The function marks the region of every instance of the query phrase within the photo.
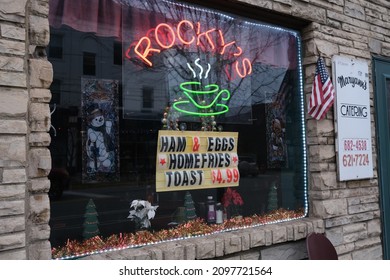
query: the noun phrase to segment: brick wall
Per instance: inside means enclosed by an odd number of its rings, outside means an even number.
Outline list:
[[[50,142],[48,131],[50,127],[50,115],[48,103],[50,99],[49,87],[52,80],[52,69],[45,56],[44,48],[49,42],[48,13],[48,0],[2,0],[0,7],[0,196],[0,259],[50,259],[49,228],[49,202],[47,194],[49,183],[46,177],[50,169],[50,154],[47,148]],[[374,163],[374,178],[369,180],[338,182],[336,176],[336,162],[333,114],[332,109],[321,123],[307,117],[307,127],[310,175],[309,179],[310,219],[245,230],[197,239],[167,243],[142,249],[125,250],[114,256],[95,255],[95,258],[142,258],[214,258],[218,257],[257,258],[260,252],[277,244],[289,246],[286,242],[303,240],[309,231],[324,231],[335,245],[341,259],[382,259],[379,194],[376,163]],[[332,55],[343,55],[366,60],[371,70],[371,54],[390,56],[390,2],[383,0],[260,0],[229,0],[234,3],[247,6],[251,9],[258,8],[311,21],[302,31],[303,49],[303,61],[305,74],[304,89],[307,99],[310,95],[317,56],[321,53],[329,68]],[[374,159],[376,158],[375,123],[372,128]],[[264,242],[255,243],[255,240],[264,234]],[[372,76],[370,78],[370,92],[373,99]],[[370,118],[375,122],[375,115]]]

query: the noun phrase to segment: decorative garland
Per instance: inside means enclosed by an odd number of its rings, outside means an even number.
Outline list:
[[[174,228],[161,230],[156,232],[146,231],[141,231],[134,233],[125,233],[115,234],[105,238],[98,236],[82,241],[72,240],[68,240],[63,247],[52,248],[52,255],[53,259],[74,259],[90,255],[107,252],[155,244],[163,242],[178,240],[194,237],[198,237],[217,233],[274,223],[293,220],[305,217],[305,211],[301,209],[293,211],[291,210],[280,209],[271,212],[265,215],[255,215],[248,217],[241,218],[235,217],[225,221],[223,224],[208,224],[202,219],[198,218],[179,225]]]

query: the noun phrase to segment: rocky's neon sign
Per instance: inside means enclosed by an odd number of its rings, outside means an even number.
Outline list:
[[[220,29],[213,28],[203,31],[200,21],[195,24],[187,20],[182,20],[177,25],[173,26],[167,23],[160,23],[154,28],[149,30],[146,35],[130,45],[125,54],[129,60],[132,56],[138,57],[142,62],[151,67],[154,65],[149,58],[154,54],[159,53],[164,50],[169,49],[176,45],[188,46],[195,45],[199,47],[205,52],[209,51],[217,53],[230,59],[236,60],[230,65],[231,69],[224,69],[230,78],[236,74],[240,77],[243,78],[252,73],[252,64],[250,60],[244,56],[242,48],[238,46],[236,41],[225,41],[224,34]],[[234,74],[229,76],[230,71],[229,70]]]

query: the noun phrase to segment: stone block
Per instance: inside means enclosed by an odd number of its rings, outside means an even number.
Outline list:
[[[0,167],[10,167],[25,166],[26,162],[26,138],[23,136],[0,136]]]
[[[361,20],[365,20],[365,10],[361,5],[348,1],[345,2],[344,10],[344,14],[353,18],[356,18]]]
[[[162,250],[163,256],[163,260],[180,260],[184,258],[184,246],[183,246],[178,243],[171,242],[167,242],[165,243],[159,244],[158,247],[159,248]]]
[[[355,246],[354,243],[349,243],[347,244],[342,244],[338,246],[335,246],[336,251],[338,255],[346,254],[351,252],[355,250]]]
[[[25,247],[26,243],[25,237],[25,233],[23,232],[19,232],[17,233],[16,233],[0,235],[0,252],[14,249],[21,248]]]
[[[28,96],[27,91],[22,89],[8,88],[0,87],[0,89],[2,100],[7,102],[0,102],[0,117],[9,117],[13,118],[26,116],[27,112]]]
[[[7,184],[10,183],[25,183],[27,180],[26,172],[25,168],[21,169],[4,169],[3,172],[3,183]]]
[[[319,151],[319,158],[320,162],[334,162],[336,157],[335,150],[335,146],[333,145],[321,145],[321,147]]]
[[[241,254],[240,255],[240,259],[243,260],[260,260],[261,258],[260,254],[260,250],[258,249],[254,250],[252,250],[244,252]]]
[[[36,0],[31,2],[31,11],[35,12],[33,13],[35,14],[39,14],[45,16],[47,16],[49,13],[49,1],[47,0]]]
[[[33,88],[41,88],[48,89],[50,86],[53,79],[53,69],[51,64],[49,61],[42,59],[31,59],[29,60],[30,74],[30,83]]]
[[[361,213],[350,215],[339,217],[327,219],[325,222],[326,226],[326,228],[328,228],[345,225],[352,223],[358,222],[367,221],[371,220],[375,218],[373,212],[364,212],[366,213]]]
[[[292,11],[291,10],[291,5],[287,5],[283,3],[278,3],[274,2],[273,6],[273,10],[277,12],[284,13],[282,14],[290,15]],[[277,0],[273,0],[275,1]]]
[[[364,222],[360,222],[362,223],[352,223],[345,225],[342,227],[344,235],[345,234],[357,232],[364,231],[368,230],[367,229],[367,224]]]
[[[35,133],[30,133],[29,138],[29,142],[30,146],[35,147],[47,147],[50,145],[51,141],[51,137],[49,133],[43,132],[33,132]]]
[[[378,235],[377,237],[367,238],[359,240],[355,242],[355,249],[358,250],[366,248],[373,247],[379,245],[381,245],[381,239]]]
[[[29,27],[29,32],[30,44],[34,45],[43,46],[47,46],[49,43],[50,38],[49,23],[48,18],[40,16],[32,15],[30,15],[29,19],[30,23]]]
[[[351,214],[353,214],[365,212],[377,210],[379,209],[379,203],[366,203],[368,204],[364,204],[349,206],[348,208],[348,212]]]
[[[326,230],[326,236],[331,242],[334,246],[338,246],[344,244],[344,237],[343,232],[341,227],[335,227],[337,228],[333,228]]]
[[[26,33],[24,28],[18,27],[13,25],[3,24],[0,27],[0,35],[4,38],[8,38],[14,40],[19,40],[24,41],[25,39]]]
[[[29,244],[27,249],[28,255],[28,259],[31,260],[50,260],[51,258],[51,246],[49,241],[42,241],[40,242],[39,242],[31,244],[32,243]]]
[[[16,250],[0,252],[0,260],[27,260],[26,253],[25,249],[17,250]]]
[[[0,123],[0,134],[26,134],[27,132],[27,125],[26,121],[22,120],[2,120]]]
[[[49,222],[50,216],[50,203],[49,198],[47,194],[37,194],[30,196],[29,203],[29,208],[30,212],[28,216],[28,219],[32,224],[37,225],[42,224],[46,224]]]
[[[4,56],[0,55],[0,70],[7,71],[9,71],[22,72],[24,67],[24,61],[22,58],[18,57]]]
[[[49,131],[51,123],[50,114],[50,109],[49,104],[41,103],[32,103],[30,104],[29,113],[30,111],[29,117],[29,121],[30,127],[32,131],[42,131],[46,132]]]
[[[306,223],[300,222],[296,222],[298,223],[294,223],[294,239],[295,241],[306,238],[307,234],[307,227]]]
[[[150,253],[150,256],[151,260],[163,260],[163,251],[159,248],[155,246],[148,246],[144,248]],[[124,249],[127,250],[133,250],[131,249]]]
[[[33,225],[29,227],[29,231],[28,234],[30,242],[32,241],[32,242],[44,240],[48,240],[50,237],[50,227],[48,224],[44,224],[42,225]]]
[[[324,191],[336,189],[338,188],[337,179],[335,172],[322,172],[320,173],[313,173],[310,178],[311,184],[311,190],[320,191]]]
[[[291,14],[294,16],[307,19],[307,20],[311,20],[317,23],[321,23],[325,25],[327,16],[326,15],[326,10],[322,8],[317,7],[313,5],[311,6],[295,1],[293,7],[292,5],[292,10]]]
[[[0,8],[0,13],[5,14],[14,14],[22,16],[26,15],[25,14],[25,9],[27,0],[2,0]]]
[[[111,259],[121,260],[119,259],[128,260],[151,260],[151,253],[149,250],[142,248],[135,248],[137,249],[127,250],[121,250],[117,251],[115,255],[116,257]]]
[[[371,220],[367,222],[367,232],[369,237],[378,236],[380,236],[382,232],[381,227],[381,223],[379,219],[374,219],[376,220]]]
[[[358,197],[348,198],[347,199],[348,205],[350,206],[355,205],[359,205],[369,203],[373,203],[378,202],[379,199],[377,194],[375,195],[367,195]]]
[[[265,244],[265,232],[263,228],[264,227],[257,227],[253,229],[252,228],[249,232],[250,238],[250,246],[251,248],[255,247],[264,246]]]
[[[19,199],[24,199],[25,195],[26,186],[23,184],[12,184],[8,185],[4,184],[1,184],[0,187],[0,199],[14,200]]]
[[[226,255],[234,253],[239,252],[242,250],[242,242],[241,237],[235,234],[231,233],[227,233],[223,235],[225,242],[225,253]]]
[[[6,39],[0,39],[0,54],[5,54],[15,56],[23,56],[25,53],[25,43],[23,42],[13,41]]]
[[[216,235],[213,235],[205,238],[213,240],[215,243],[215,257],[220,257],[224,255],[225,251],[225,241],[222,235],[214,234]]]
[[[33,193],[45,192],[46,193],[49,191],[50,187],[50,182],[47,177],[42,177],[44,178],[38,178],[32,179],[31,178],[30,183],[28,186],[28,190]]]
[[[331,199],[333,200],[319,201],[314,200],[312,204],[313,213],[316,217],[327,218],[335,217],[340,216],[346,215],[348,214],[347,207],[347,203],[346,199]]]
[[[304,241],[292,242],[288,243],[269,247],[267,247],[261,250],[261,259],[264,260],[299,260],[307,258],[307,253],[305,241],[303,240]]]
[[[272,237],[272,231],[268,228],[266,228],[265,231],[265,245],[268,246],[272,245],[273,240]]]
[[[49,103],[51,99],[52,96],[50,90],[48,89],[38,88],[34,88],[30,90],[30,98],[32,102],[43,103]]]
[[[273,228],[272,229],[272,242],[273,244],[282,243],[287,241],[287,231],[286,227],[282,226],[278,226]]]
[[[355,232],[347,234],[344,234],[343,238],[343,242],[345,243],[349,243],[354,242],[358,240],[366,239],[367,237],[368,236],[366,231],[362,232]]]
[[[241,239],[241,244],[242,248],[241,249],[242,251],[246,251],[250,249],[251,248],[250,245],[250,239],[249,232],[246,232],[244,231],[240,233]]]
[[[213,239],[205,238],[201,238],[197,240],[196,239],[195,245],[196,243],[196,259],[205,259],[214,258],[216,255],[216,249],[215,242]]]
[[[44,148],[34,148],[36,149],[31,149],[29,152],[29,159],[28,174],[29,178],[34,178],[47,176],[49,173],[51,169],[50,151],[48,149]],[[43,163],[43,161],[47,161],[47,164]]]
[[[187,260],[195,260],[196,258],[196,245],[195,243],[191,241],[185,241],[187,240],[181,242],[181,244],[183,244],[185,248],[184,249],[184,259]]]
[[[376,246],[375,246],[360,250],[352,252],[352,258],[355,260],[382,260],[383,258],[382,250],[382,246],[380,245]]]
[[[4,71],[0,71],[0,86],[16,87],[25,88],[26,86],[26,74],[24,73],[20,73]]]
[[[0,217],[11,216],[15,215],[19,215],[24,214],[25,210],[25,204],[24,200],[17,200],[15,201],[2,201],[0,205]]]
[[[23,231],[25,230],[25,221],[24,216],[12,216],[10,217],[3,218],[1,219],[0,228],[0,235],[3,234],[13,233]]]

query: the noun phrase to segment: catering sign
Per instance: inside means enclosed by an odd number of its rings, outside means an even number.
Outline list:
[[[238,136],[238,132],[211,132],[187,131],[159,130],[158,139],[156,163],[156,192],[163,192],[185,190],[204,189],[222,187],[231,187],[238,186],[240,177],[238,166],[238,157],[237,152]]]
[[[373,177],[372,145],[371,140],[371,125],[370,106],[368,66],[367,62],[340,56],[336,56],[332,58],[333,70],[333,83],[335,84],[336,96],[336,107],[335,111],[336,125],[336,145],[338,172],[339,180],[342,181],[367,178]]]

